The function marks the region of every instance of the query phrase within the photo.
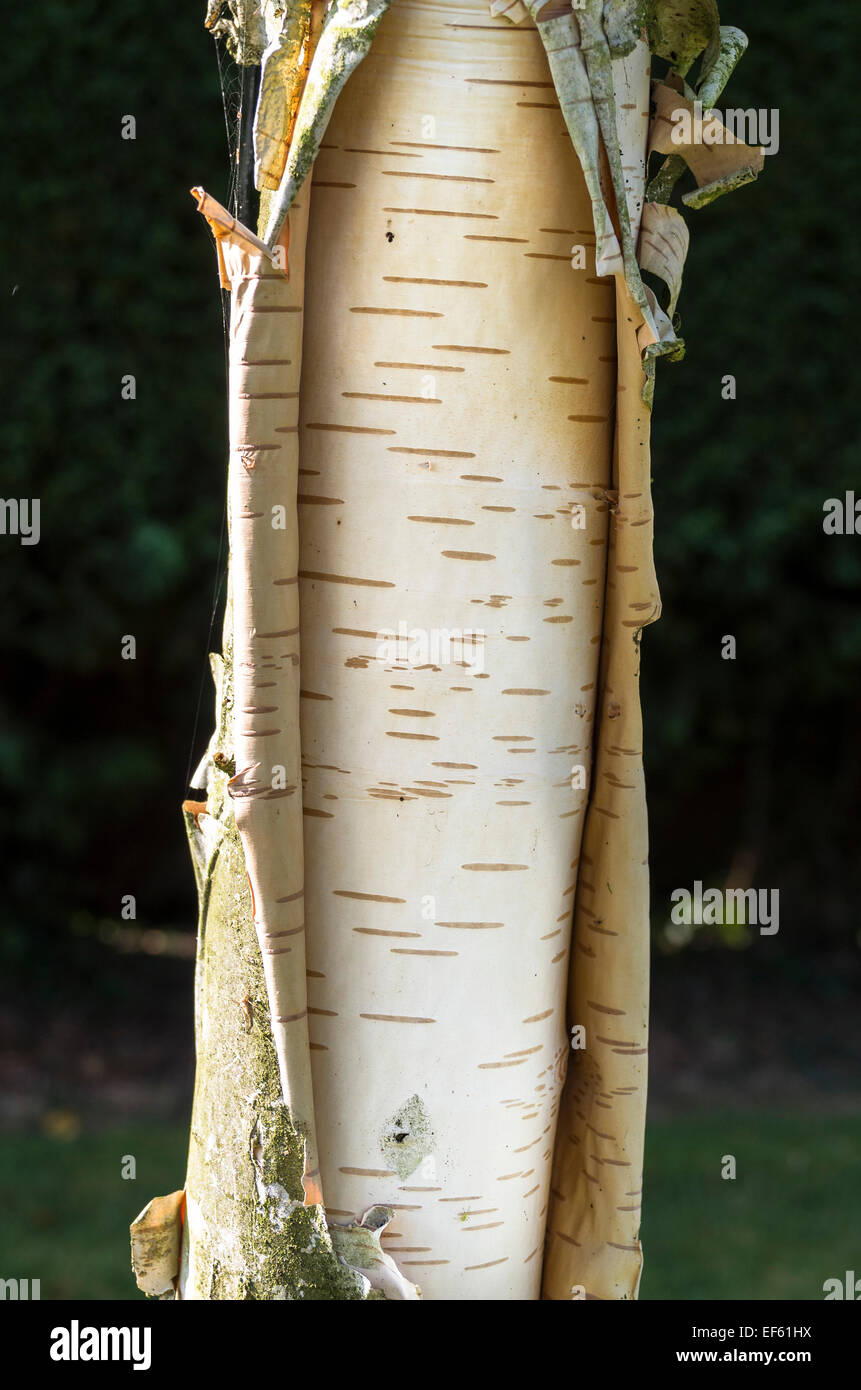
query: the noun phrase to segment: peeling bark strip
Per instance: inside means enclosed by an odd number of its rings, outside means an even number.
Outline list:
[[[682,200],[694,209],[754,176],[763,156],[738,142],[701,146],[694,113],[717,98],[747,40],[720,24],[710,0],[395,0],[229,0],[211,0],[206,24],[227,34],[240,63],[264,63],[254,139],[265,243],[197,189],[232,297],[230,368],[230,589],[223,661],[213,658],[219,724],[195,781],[208,795],[183,807],[201,900],[196,1012],[198,1061],[179,1290],[183,1298],[482,1299],[634,1299],[639,1283],[648,992],[648,845],[638,680],[641,630],[661,611],[652,555],[649,430],[655,357],[682,355],[674,320],[689,234],[668,196],[687,162],[699,187]],[[144,1280],[170,1291],[179,1193],[165,1212],[155,1202],[135,1222]],[[481,632],[481,662],[428,655],[413,634]],[[271,258],[289,212],[291,279]],[[308,176],[319,162],[305,282]],[[668,136],[675,109],[687,112],[688,144]],[[672,64],[650,97],[650,53]],[[404,632],[406,649],[380,657],[382,636]],[[315,1101],[328,1214],[323,1213],[316,1156]],[[569,268],[572,241],[589,248],[589,266]],[[670,155],[646,188],[646,160],[652,152]],[[297,497],[298,447],[310,486]],[[567,1037],[576,1024],[586,1046],[571,1054]],[[664,282],[661,300],[640,270]],[[686,78],[701,55],[697,88]]]
[[[282,428],[296,425],[302,349],[302,297],[307,204],[295,210],[290,222],[292,278],[275,268],[268,250],[199,189],[198,203],[216,237],[221,271],[231,289],[229,368],[230,456],[228,488],[233,604],[234,755],[236,770],[228,785],[245,854],[285,1102],[294,1124],[305,1137],[304,1189],[306,1205],[321,1202],[310,1066],[305,968],[303,884],[304,880],[301,755],[298,738],[300,691],[298,586],[274,581],[298,574],[297,479],[298,437]],[[288,358],[289,367],[259,365]],[[290,936],[290,951],[277,949],[284,937]],[[266,705],[259,704],[259,686],[266,687]]]

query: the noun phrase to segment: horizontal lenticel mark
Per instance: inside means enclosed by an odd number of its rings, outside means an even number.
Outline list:
[[[446,922],[440,921],[433,924],[443,928],[476,930],[501,928],[505,925],[501,922]]]
[[[326,423],[308,423],[304,427],[309,430],[315,430],[364,434],[382,436],[387,435],[391,436],[396,434],[395,429],[378,428]]]
[[[478,1064],[478,1069],[495,1069],[506,1068],[521,1065],[525,1062],[525,1059],[515,1059],[513,1060],[490,1063]]]
[[[406,939],[420,939],[422,933],[379,929],[360,927],[355,927],[351,930],[358,934],[364,934],[376,936]]]
[[[487,154],[495,154],[500,153],[499,149],[480,147],[472,147],[452,146],[440,144],[432,144],[424,141],[418,142],[399,140],[392,140],[391,145],[414,148]]]
[[[462,1233],[469,1233],[479,1231],[483,1231],[500,1227],[505,1223],[501,1221],[492,1223],[485,1223],[477,1226],[463,1225],[460,1227]]]
[[[371,306],[350,307],[350,312],[360,314],[392,316],[436,318],[443,317],[443,313],[432,311],[427,311],[397,308],[391,308]]]
[[[473,240],[483,242],[494,242],[518,244],[528,244],[528,239],[524,238],[507,237],[499,236],[484,236],[476,234],[464,234],[464,239]]]
[[[502,863],[468,863],[460,865],[462,869],[470,871],[519,871],[528,869],[529,865]]]
[[[300,689],[300,698],[327,701],[331,702],[332,697],[328,695]]]
[[[303,1009],[297,1013],[285,1016],[276,1016],[275,1022],[283,1023],[287,1023],[299,1021],[303,1019],[307,1016],[307,1009]]]
[[[440,741],[437,736],[404,732],[386,731],[386,736],[417,741]]]
[[[364,1019],[376,1021],[388,1021],[402,1023],[408,1023],[427,1024],[437,1022],[432,1018],[403,1016],[395,1016],[367,1013],[361,1013],[359,1016]]]
[[[566,384],[588,384],[588,379],[582,378],[556,376],[552,376],[547,379],[552,382]]]
[[[477,481],[495,483],[499,483],[503,482],[503,478],[492,475],[461,475],[461,480],[472,481]]]
[[[505,695],[543,696],[552,693],[548,690],[533,688],[510,688],[500,692]]]
[[[499,220],[497,215],[465,212],[450,210],[440,210],[430,209],[385,207],[381,210],[386,212],[407,214],[449,217],[461,217],[473,220]]]
[[[393,588],[397,586],[392,582],[386,581],[377,581],[363,578],[300,570],[299,577],[309,580],[318,580],[328,582],[367,587],[386,588]]]
[[[404,170],[384,170],[380,171],[382,175],[416,179],[423,179],[431,181],[449,181],[476,184],[493,184],[495,180],[488,178],[472,176],[438,174],[410,169]]]
[[[406,717],[436,717],[435,712],[429,711],[404,708],[390,708],[387,712]]]
[[[542,1021],[552,1015],[555,1009],[551,1008],[536,1015],[528,1017],[522,1020],[522,1023],[527,1024]]]
[[[344,505],[344,499],[333,497],[305,494],[297,494],[297,503],[308,505]],[[276,581],[284,583],[284,581]]]
[[[560,110],[559,104],[556,102],[543,103],[537,102],[527,102],[519,101],[516,103],[517,107],[537,109],[548,109],[556,111]]]
[[[379,368],[402,369],[407,369],[431,372],[463,373],[465,368],[456,366],[424,363],[399,362],[391,361],[375,361],[374,366]]]
[[[318,809],[307,807],[303,807],[303,815],[312,818],[325,818],[330,819],[334,818],[333,813],[328,813]]]
[[[457,525],[471,526],[475,524],[473,521],[464,519],[443,517],[414,515],[409,515],[407,519],[414,522],[424,522],[436,524]]]
[[[527,258],[546,259],[568,262],[572,259],[569,255],[565,255],[553,253],[523,253]]]
[[[460,953],[455,951],[431,950],[427,950],[415,948],[390,948],[391,953],[413,955],[427,957],[456,957]]]
[[[449,550],[444,550],[440,553],[443,557],[470,561],[491,561],[497,558],[495,555],[487,553]]]
[[[475,454],[470,452],[443,450],[426,449],[407,447],[388,446],[386,451],[404,454],[436,457],[475,458]],[[395,433],[393,430],[387,433]]]
[[[444,344],[432,344],[433,350],[455,351],[489,355],[510,355],[510,350],[470,345]]]
[[[395,1170],[377,1170],[354,1167],[340,1167],[339,1172],[348,1175],[385,1178],[397,1176]]]
[[[252,314],[259,313],[298,313],[302,311],[302,306],[281,306],[277,305],[271,306],[265,306],[257,305],[249,307],[247,311]]]
[[[384,401],[398,403],[423,404],[441,404],[442,402],[439,398],[407,396],[377,393],[351,392],[341,392],[342,396],[349,399],[355,399],[375,401]]]
[[[373,639],[379,636],[379,633],[369,630],[349,629],[337,627],[330,630],[333,634],[342,635],[347,635],[362,638]]]
[[[493,79],[468,77],[464,79],[470,85],[497,85],[538,88],[553,88],[554,84],[552,81],[519,79]]]
[[[402,898],[349,890],[332,890],[333,895],[345,898],[361,901],[371,901],[392,904],[405,904],[406,900]]]
[[[344,153],[356,153],[395,156],[396,152],[389,150],[380,150],[351,147],[344,147]],[[415,158],[421,158],[419,155],[404,154],[399,157]],[[405,142],[392,142],[393,144],[398,143],[407,143]],[[328,148],[321,145],[320,148]]]
[[[384,282],[429,285],[448,287],[479,288],[487,288],[487,282],[475,282],[459,280],[438,279],[400,276],[382,276]]]
[[[296,392],[274,392],[264,393],[238,392],[236,398],[246,400],[266,400],[289,399],[297,399],[300,393]],[[250,445],[238,445],[240,453],[243,449],[257,449],[262,446]]]
[[[460,770],[477,770],[477,765],[457,763],[453,762],[434,762],[433,766],[442,768]]]

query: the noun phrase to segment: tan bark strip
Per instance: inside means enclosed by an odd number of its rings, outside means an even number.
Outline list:
[[[394,1022],[399,1023],[406,1023],[425,1024],[434,1023],[438,1020],[431,1018],[421,1017],[395,1016],[372,1013],[360,1013],[359,1017],[370,1020]]]
[[[433,350],[441,350],[463,352],[490,355],[510,355],[510,350],[496,348],[471,345],[449,344],[432,344]]]
[[[486,872],[501,872],[527,870],[529,866],[522,864],[496,863],[470,863],[461,865],[464,870]]]
[[[367,427],[328,423],[308,423],[304,428],[311,430],[338,432],[384,436],[391,436],[396,434],[396,430],[390,429]]]
[[[370,901],[391,904],[403,904],[407,901],[402,898],[385,896],[377,894],[372,894],[349,890],[332,890],[334,896],[363,901]]]
[[[454,145],[431,144],[426,142],[392,141],[391,144],[399,146],[406,146],[411,148],[432,149],[446,151],[486,154],[496,154],[500,153],[499,149],[480,147],[470,147]]]
[[[299,577],[308,580],[316,580],[333,583],[378,588],[392,588],[396,587],[394,583],[387,581],[378,581],[364,578],[310,571],[299,570]]]
[[[374,366],[379,368],[400,369],[407,369],[423,371],[463,373],[466,368],[447,365],[421,363],[386,361],[375,361]]]
[[[355,927],[352,929],[355,933],[375,936],[404,939],[420,939],[422,933],[403,931],[399,931],[379,929],[364,927]]]
[[[396,1176],[394,1170],[363,1169],[363,1168],[345,1166],[338,1168],[340,1172],[348,1175],[379,1178],[388,1178]]]
[[[437,174],[409,169],[404,170],[382,170],[380,174],[387,176],[453,182],[476,184],[493,184],[495,180],[488,178],[460,175]]]
[[[390,948],[393,954],[399,954],[432,957],[456,957],[461,953],[454,951],[430,950],[426,950],[411,948]]]
[[[423,405],[443,404],[440,398],[405,396],[376,393],[352,392],[341,392],[344,398]]]
[[[350,313],[360,314],[416,318],[440,318],[444,315],[439,312],[398,308],[391,308],[370,306],[366,307],[351,307]]]
[[[388,446],[386,452],[433,457],[475,458],[474,453],[460,451],[425,449],[408,447]],[[393,430],[387,433],[394,433]]]
[[[470,84],[475,85],[509,86],[553,89],[553,82],[515,79],[466,78],[465,81]]]
[[[471,213],[462,211],[432,209],[387,207],[382,210],[386,212],[428,216],[449,217],[460,217],[475,220],[499,220],[497,216],[492,214]]]
[[[504,923],[500,922],[441,922],[435,922],[434,925],[445,928],[463,929],[474,930],[503,928]]]
[[[398,283],[463,288],[488,288],[487,282],[480,282],[461,280],[439,279],[399,276],[382,276],[383,281],[390,283]]]

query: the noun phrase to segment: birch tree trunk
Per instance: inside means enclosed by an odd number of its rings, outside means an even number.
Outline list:
[[[281,120],[264,67],[260,108],[263,243],[198,189],[231,298],[230,591],[223,660],[214,659],[218,721],[206,761],[207,803],[185,806],[201,901],[196,993],[197,1069],[178,1290],[182,1298],[626,1299],[637,1293],[648,995],[648,865],[638,681],[640,633],[660,609],[654,573],[648,442],[652,357],[679,347],[671,322],[688,237],[676,210],[645,202],[650,47],[636,27],[621,40],[593,0],[576,23],[568,4],[488,5],[486,0],[396,0],[336,103],[311,54],[341,52],[340,22],[374,33],[385,3],[337,0],[315,51],[320,9],[299,5],[266,53],[302,51],[310,76],[301,102],[294,82]],[[740,145],[728,161],[695,168],[700,201],[751,176],[752,152]],[[642,265],[669,285],[668,314],[639,278]],[[652,41],[671,50],[682,75],[690,61],[676,30]],[[358,64],[352,28],[338,74]],[[681,77],[658,103],[689,100]],[[311,130],[320,151],[307,181]]]

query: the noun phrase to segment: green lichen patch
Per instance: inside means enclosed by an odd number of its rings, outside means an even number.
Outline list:
[[[385,1125],[380,1137],[380,1148],[387,1162],[402,1179],[407,1179],[433,1150],[434,1136],[428,1112],[420,1097],[415,1094],[405,1102]]]

